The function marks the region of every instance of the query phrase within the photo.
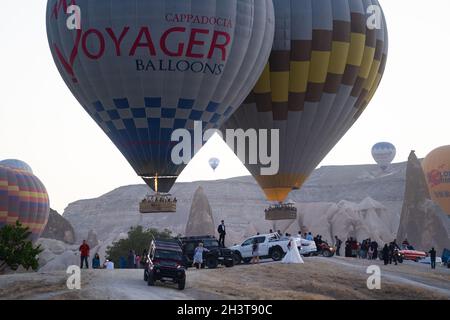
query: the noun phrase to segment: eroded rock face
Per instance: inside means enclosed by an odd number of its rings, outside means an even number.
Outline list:
[[[207,197],[202,187],[199,187],[196,191],[193,198],[192,205],[190,211],[188,220],[186,226],[185,235],[190,236],[215,235],[215,227],[212,210]]]
[[[406,175],[406,184],[404,200],[399,228],[397,235],[397,240],[402,241],[406,238],[419,249],[427,251],[433,247],[440,253],[445,248],[450,248],[450,235],[448,226],[449,220],[446,215],[438,205],[432,201],[421,164],[414,152],[411,152],[407,166]]]
[[[56,211],[51,209],[48,222],[41,237],[42,238],[53,239],[65,242],[65,243],[72,244],[75,242],[75,232],[72,226],[69,221],[64,218]]]

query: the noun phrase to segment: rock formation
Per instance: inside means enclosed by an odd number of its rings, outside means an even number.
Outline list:
[[[413,150],[409,157],[406,173],[406,184],[404,200],[399,227],[397,234],[397,240],[402,242],[405,238],[418,249],[428,251],[434,246],[439,255],[444,248],[450,248],[450,235],[447,224],[449,223],[448,218],[439,206],[432,201],[421,164]]]
[[[48,222],[41,236],[41,238],[53,239],[65,242],[65,243],[72,244],[75,242],[75,232],[71,224],[57,212],[51,209],[49,217]]]
[[[216,181],[204,181],[175,184],[171,192],[178,200],[176,213],[139,214],[138,204],[150,190],[146,185],[135,185],[121,187],[95,199],[82,200],[69,204],[63,215],[74,226],[77,244],[87,237],[88,230],[95,230],[100,244],[108,243],[120,234],[128,232],[131,226],[141,225],[145,228],[170,229],[175,235],[185,233],[193,198],[193,194],[198,187],[202,187],[213,212],[213,217],[216,224],[225,219],[227,227],[227,244],[239,243],[251,231],[266,233],[273,227],[272,223],[264,220],[264,210],[269,204],[260,188],[252,177],[248,176]],[[320,233],[329,240],[337,229],[339,236],[345,237],[353,225],[357,225],[355,220],[361,220],[363,225],[370,222],[371,226],[364,234],[374,234],[373,238],[385,239],[390,242],[397,232],[404,195],[406,163],[392,164],[390,172],[381,172],[377,165],[363,165],[324,167],[316,170],[301,189],[291,192],[289,199],[296,203],[299,213],[299,220],[293,222],[287,232],[297,234],[300,226],[315,233]],[[377,215],[377,210],[381,217],[381,227],[376,228],[365,216]],[[374,211],[369,210],[370,215],[358,206],[369,196],[374,203],[363,203],[366,207],[375,205]],[[213,232],[217,235],[215,224]]]
[[[196,191],[193,198],[192,205],[190,211],[189,217],[186,226],[185,235],[188,236],[215,235],[215,226],[212,211],[207,197],[202,187],[199,187]]]

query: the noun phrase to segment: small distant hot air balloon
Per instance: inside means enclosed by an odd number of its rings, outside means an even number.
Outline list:
[[[186,164],[175,164],[171,157],[175,144],[170,138],[176,129],[185,129],[193,133],[195,120],[203,124],[203,132],[211,128],[217,128],[237,109],[256,82],[269,56],[274,32],[274,16],[272,0],[241,0],[237,1],[211,0],[182,1],[178,0],[76,0],[47,0],[47,30],[49,45],[59,72],[75,97],[122,153],[138,175],[156,192],[168,193]],[[70,21],[76,21],[79,17],[78,25],[70,25]]]
[[[396,149],[394,145],[388,142],[379,142],[373,146],[371,151],[373,157],[375,161],[383,171],[387,170],[394,159],[396,155]]]
[[[432,200],[440,205],[450,218],[450,145],[446,145],[438,148],[430,152],[423,161],[422,165],[425,173],[430,193]]]
[[[384,16],[381,10],[378,17],[379,27],[373,29],[367,22],[371,19],[373,7],[380,8],[378,0],[274,0],[276,29],[273,49],[267,66],[255,88],[243,104],[224,125],[223,129],[278,129],[280,138],[279,151],[279,173],[274,175],[263,175],[260,170],[264,165],[245,164],[264,191],[268,201],[283,202],[292,190],[300,188],[315,168],[357,120],[366,108],[377,90],[385,69],[388,51],[388,34]]]
[[[209,164],[210,166],[213,170],[214,171],[217,169],[220,163],[220,159],[216,158],[213,158],[209,159]]]
[[[29,227],[32,233],[31,240],[36,241],[43,232],[48,220],[49,214],[49,200],[47,192],[43,184],[37,177],[33,175],[31,168],[25,162],[18,160],[8,160],[0,163],[0,228],[8,224],[15,224],[18,219],[24,226]]]

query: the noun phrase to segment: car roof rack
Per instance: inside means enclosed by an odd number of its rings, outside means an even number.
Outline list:
[[[211,235],[207,235],[203,236],[195,236],[181,237],[178,239],[182,240],[195,240],[210,239],[214,239],[214,240],[216,239],[215,236]]]
[[[154,241],[153,239],[153,244],[159,249],[166,249],[171,250],[182,251],[180,245],[179,241],[175,239],[155,239]]]

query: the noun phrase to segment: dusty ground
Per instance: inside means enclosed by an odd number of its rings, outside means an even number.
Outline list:
[[[0,299],[54,299],[58,300],[71,299],[288,299],[450,299],[450,269],[440,267],[432,272],[429,266],[410,262],[397,266],[391,265],[386,267],[377,262],[381,267],[382,277],[381,290],[368,290],[366,286],[367,275],[365,270],[372,262],[354,259],[334,258],[306,258],[304,265],[285,265],[278,263],[265,263],[258,265],[243,265],[232,268],[222,268],[214,270],[188,270],[186,291],[178,291],[174,285],[160,285],[149,288],[143,280],[143,270],[116,270],[112,271],[100,270],[82,271],[82,290],[69,291],[66,286],[67,275],[63,272],[22,274],[0,276]]]

